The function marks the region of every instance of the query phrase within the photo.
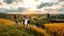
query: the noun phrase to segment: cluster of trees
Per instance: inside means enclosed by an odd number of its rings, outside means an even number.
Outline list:
[[[53,19],[55,18],[60,19],[64,19],[64,15],[62,14],[53,14],[55,15],[51,15],[50,18]]]

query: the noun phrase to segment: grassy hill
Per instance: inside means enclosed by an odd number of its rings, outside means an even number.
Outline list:
[[[49,36],[46,32],[46,31],[42,29],[35,26],[29,26],[27,27],[19,23],[19,28],[18,29],[14,26],[15,22],[9,20],[1,19],[0,20],[0,36]]]
[[[7,20],[1,19],[0,20],[0,36],[36,36],[32,33],[28,33],[30,32],[29,29],[21,26],[20,25],[19,29],[15,28],[14,23],[15,22]],[[27,30],[28,30],[28,31],[27,32]]]
[[[56,23],[44,24],[45,25],[45,29],[39,28],[35,26],[29,26],[27,27],[23,25],[20,23],[19,22],[19,26],[18,30],[15,26],[14,27],[15,23],[16,22],[4,19],[1,19],[0,17],[0,36],[64,36],[64,23]]]

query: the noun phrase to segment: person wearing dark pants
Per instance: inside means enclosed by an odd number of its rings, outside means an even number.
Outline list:
[[[25,25],[25,18],[22,19],[22,24]]]
[[[18,28],[18,20],[16,15],[14,15],[15,27]]]
[[[28,18],[27,24],[30,25],[30,18]]]

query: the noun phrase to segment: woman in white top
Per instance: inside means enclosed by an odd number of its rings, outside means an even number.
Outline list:
[[[28,23],[28,19],[25,19],[25,27]]]

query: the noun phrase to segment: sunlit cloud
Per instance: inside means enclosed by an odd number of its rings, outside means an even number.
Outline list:
[[[55,9],[60,9],[64,7],[64,0],[0,0],[0,9],[3,8],[2,10],[0,10],[0,13],[1,11],[5,11],[5,9],[8,9],[9,11],[18,11],[21,12],[21,11],[25,11],[25,9],[29,8],[31,11],[36,11],[37,10],[53,9],[54,11]],[[56,10],[57,12],[58,10]],[[62,10],[60,10],[61,12]],[[19,7],[20,7],[20,8]],[[3,10],[4,9],[4,10]],[[20,10],[19,9],[20,9]],[[63,10],[64,10],[64,9]]]

